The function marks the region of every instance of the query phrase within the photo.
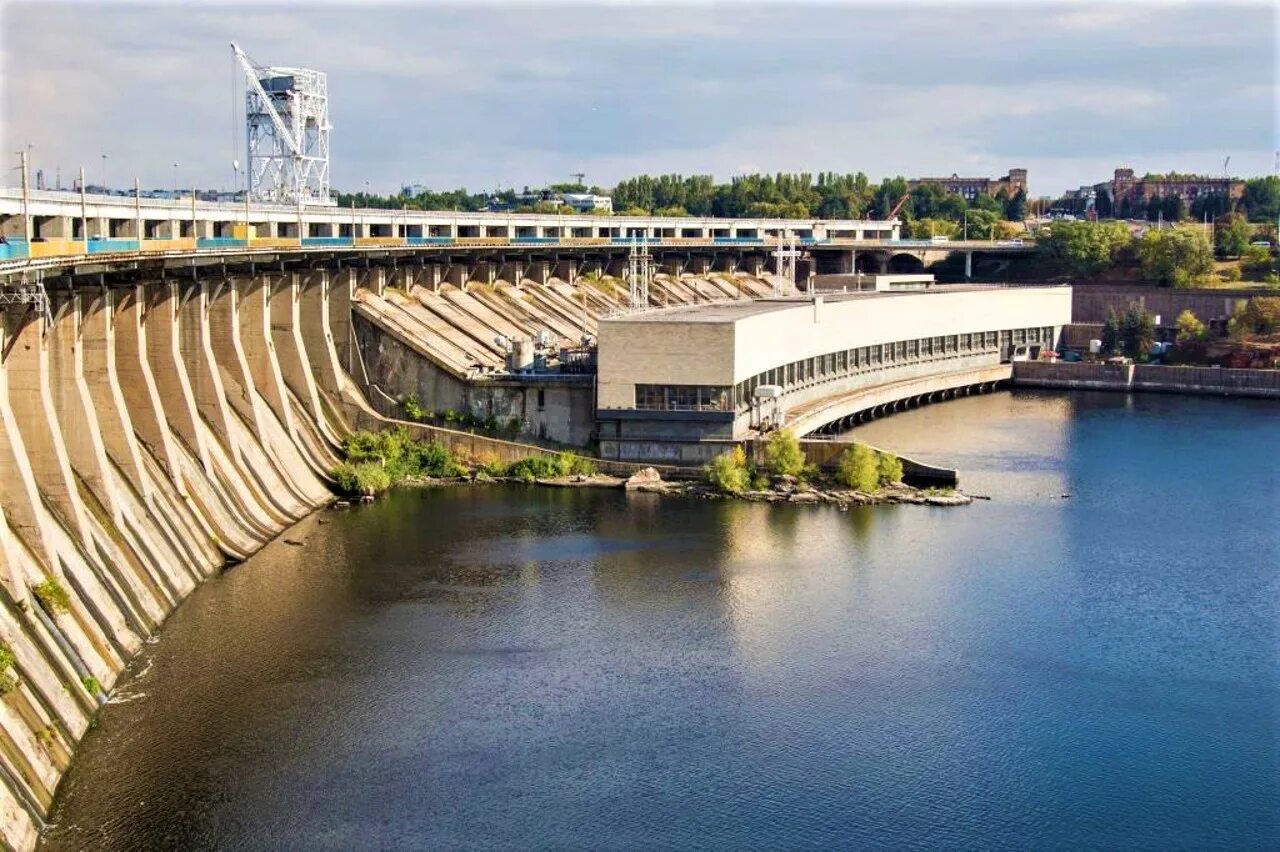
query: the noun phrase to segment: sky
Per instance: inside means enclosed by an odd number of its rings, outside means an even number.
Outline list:
[[[0,2],[0,122],[6,153],[30,146],[32,169],[42,168],[51,186],[60,167],[64,186],[82,165],[90,183],[155,186],[229,187],[234,157],[243,159],[242,96],[228,44],[234,39],[260,64],[303,66],[328,72],[332,125],[331,176],[334,189],[393,192],[406,183],[475,190],[565,182],[577,171],[600,187],[639,173],[713,174],[719,180],[754,171],[865,172],[874,180],[893,175],[1004,175],[1010,167],[1027,167],[1033,196],[1108,180],[1115,168],[1221,174],[1226,156],[1235,175],[1272,174],[1280,144],[1277,116],[1277,4],[1161,3],[851,3],[541,4],[532,2],[374,5],[318,2],[268,5]],[[17,171],[7,170],[3,185],[17,184]]]

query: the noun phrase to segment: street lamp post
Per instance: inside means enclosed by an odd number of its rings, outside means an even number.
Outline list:
[[[101,154],[102,166],[102,176],[104,193],[106,192],[107,184],[107,165],[108,155],[105,153]]]
[[[172,165],[173,169],[173,190],[174,198],[177,199],[178,195],[178,173],[179,163],[175,161]]]

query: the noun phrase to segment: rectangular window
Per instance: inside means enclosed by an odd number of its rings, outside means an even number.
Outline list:
[[[705,410],[729,411],[733,394],[729,387],[721,386],[675,385],[651,385],[641,384],[636,386],[635,394],[636,408],[644,410],[686,410],[690,411]]]
[[[545,405],[545,389],[537,389],[537,408],[540,410],[544,409]]]

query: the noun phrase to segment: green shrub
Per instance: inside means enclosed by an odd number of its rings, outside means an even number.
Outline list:
[[[505,475],[528,482],[532,482],[538,479],[554,478],[563,475],[560,457],[553,458],[544,456],[531,456],[516,461],[506,467]]]
[[[356,464],[342,463],[333,469],[332,474],[340,491],[347,494],[373,496],[390,488],[393,483],[391,477],[386,468],[375,462],[361,462]]]
[[[570,453],[561,453],[556,460],[562,475],[578,475],[589,476],[598,473],[598,467],[594,460]]]
[[[796,436],[789,431],[781,430],[773,433],[768,440],[765,447],[765,468],[772,475],[781,475],[800,476],[805,472],[806,459]]]
[[[880,480],[879,464],[876,452],[871,448],[863,444],[854,443],[843,452],[839,458],[837,468],[839,481],[848,487],[860,491],[875,491]]]
[[[85,675],[81,680],[84,687],[91,696],[97,697],[102,691],[99,681],[93,675]]]
[[[878,460],[878,471],[879,483],[882,485],[901,482],[904,474],[903,467],[900,459],[892,453],[880,453]]]
[[[405,396],[402,405],[406,415],[410,420],[420,421],[426,418],[426,411],[421,407],[420,400],[417,394],[411,392]]]
[[[506,427],[506,431],[513,437],[519,434],[522,426],[522,421],[520,417],[513,417],[508,420]]]
[[[68,611],[70,607],[70,597],[67,591],[56,577],[50,576],[40,583],[32,587],[32,591],[39,601],[50,614],[54,614]]]
[[[748,466],[745,453],[739,445],[715,457],[707,468],[707,475],[709,482],[723,492],[736,494],[746,490],[751,480],[751,472]]]

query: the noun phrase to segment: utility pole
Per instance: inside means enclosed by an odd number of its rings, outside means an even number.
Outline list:
[[[30,214],[30,191],[28,173],[28,152],[24,150],[19,152],[21,169],[22,204],[24,227],[24,237],[28,245],[32,239],[32,222]]]
[[[85,180],[85,171],[82,166],[79,170],[81,213],[81,239],[86,240],[86,250],[89,237],[87,230],[87,204]]]
[[[135,202],[135,237],[139,242],[140,247],[143,237],[143,232],[142,219],[140,205],[140,183],[138,178],[135,178],[134,184]]]

